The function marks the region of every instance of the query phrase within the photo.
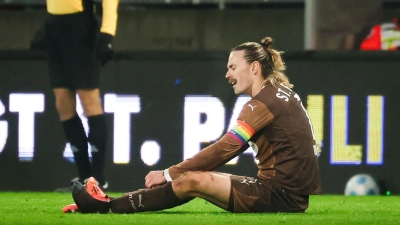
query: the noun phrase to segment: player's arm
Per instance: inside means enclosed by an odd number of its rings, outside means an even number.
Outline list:
[[[248,147],[247,143],[243,146],[239,145],[236,140],[228,135],[224,135],[220,140],[213,144],[212,144],[201,151],[192,158],[188,159],[177,165],[164,170],[151,171],[146,175],[145,180],[145,186],[148,188],[153,188],[166,183],[167,181],[171,181],[177,178],[187,171],[202,171],[211,170],[220,166],[224,164],[235,156],[239,154],[244,151]],[[172,180],[171,175],[173,178]]]
[[[242,146],[234,139],[228,135],[226,133],[221,139],[214,143],[208,146],[199,152],[191,158],[187,159],[180,163],[165,170],[164,171],[164,175],[168,181],[173,180],[181,176],[184,172],[189,171],[210,171],[215,169],[223,165],[230,160],[241,153],[248,148],[247,143]]]
[[[238,117],[237,124],[222,137],[221,139],[205,148],[192,157],[178,164],[168,168],[164,171],[164,175],[168,181],[173,180],[181,176],[185,171],[208,171],[213,170],[223,165],[247,149],[248,145],[247,143],[256,132],[262,129],[272,121],[274,117],[267,107],[262,103],[256,100],[252,100],[246,103]]]

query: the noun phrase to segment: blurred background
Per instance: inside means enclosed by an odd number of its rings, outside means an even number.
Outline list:
[[[114,60],[104,68],[101,83],[103,102],[110,131],[106,174],[112,191],[127,191],[142,188],[145,174],[150,170],[163,169],[188,157],[214,141],[227,131],[246,97],[235,96],[225,79],[226,63],[231,48],[246,41],[259,41],[268,35],[274,39],[274,48],[284,51],[283,57],[288,67],[287,72],[311,117],[320,149],[320,168],[324,193],[343,194],[346,183],[354,174],[364,173],[372,175],[380,185],[381,195],[400,194],[399,165],[397,161],[400,157],[398,128],[400,124],[397,86],[400,82],[400,54],[396,46],[400,46],[399,26],[396,19],[400,14],[400,0],[169,0],[120,0],[117,32],[114,42],[116,53]],[[15,190],[50,191],[67,184],[76,174],[69,147],[65,142],[54,104],[54,98],[49,85],[45,53],[33,43],[41,38],[46,11],[45,0],[0,0],[0,190]],[[223,167],[222,171],[243,175],[254,176],[257,171],[252,153],[249,149],[245,154]],[[390,24],[390,38],[378,44],[379,49],[369,49],[367,41],[374,26],[382,27],[382,38],[384,24]],[[201,129],[216,130],[212,136],[201,133]],[[216,118],[221,124],[210,124],[211,118]],[[197,104],[204,106],[202,110],[191,107]],[[194,116],[198,116],[198,121],[187,121]]]
[[[396,0],[354,0],[350,1],[340,0],[331,1],[327,0],[120,0],[118,29],[115,44],[116,49],[121,51],[132,50],[185,50],[189,51],[216,50],[226,51],[241,42],[258,40],[267,35],[274,37],[277,41],[278,46],[286,50],[302,50],[306,49],[323,50],[354,49],[358,47],[351,44],[361,41],[359,35],[364,36],[369,33],[364,31],[373,25],[391,21],[400,14],[400,2]],[[0,0],[0,26],[1,30],[0,43],[0,49],[28,49],[35,34],[42,26],[46,15],[45,0]]]

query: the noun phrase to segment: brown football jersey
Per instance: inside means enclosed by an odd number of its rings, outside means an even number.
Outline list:
[[[237,120],[237,124],[220,139],[214,143],[208,146],[191,158],[169,168],[170,175],[174,179],[178,177],[186,171],[206,171],[213,170],[224,164],[247,149],[249,144],[256,153],[256,157],[258,161],[258,177],[263,180],[272,179],[279,183],[282,188],[296,194],[320,194],[321,190],[317,154],[311,122],[304,107],[298,95],[289,88],[281,85],[279,87],[267,86],[260,91],[260,92],[244,105]]]

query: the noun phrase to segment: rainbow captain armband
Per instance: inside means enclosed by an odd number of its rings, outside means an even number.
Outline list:
[[[228,131],[227,135],[233,138],[238,141],[238,143],[243,147],[254,134],[256,132],[247,124],[243,121],[239,120],[237,120],[238,124],[235,125],[232,129]]]

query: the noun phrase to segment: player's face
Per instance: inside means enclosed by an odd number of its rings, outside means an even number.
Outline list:
[[[251,79],[251,67],[247,62],[244,57],[244,55],[245,51],[243,50],[241,51],[235,51],[231,52],[229,57],[227,66],[228,70],[225,77],[228,79],[229,85],[230,83],[233,87],[235,94],[239,95],[240,94],[247,94],[251,95],[252,80]]]

